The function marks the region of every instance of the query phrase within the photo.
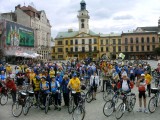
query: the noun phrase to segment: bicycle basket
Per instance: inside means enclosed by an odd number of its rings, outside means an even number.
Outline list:
[[[151,88],[151,93],[155,93],[154,94],[159,92],[159,89],[157,88]]]
[[[34,95],[34,92],[32,91],[28,91],[28,95],[31,97],[35,96]]]

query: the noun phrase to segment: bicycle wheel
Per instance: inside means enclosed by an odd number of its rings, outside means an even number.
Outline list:
[[[113,113],[115,105],[114,104],[111,100],[109,101],[108,101],[104,104],[103,108],[103,112],[106,117],[108,117]]]
[[[93,99],[93,95],[91,94],[94,94],[90,91],[86,93],[86,100],[89,104]]]
[[[148,108],[151,114],[152,113],[156,110],[156,97],[154,95],[149,101],[148,106]]]
[[[110,100],[111,100],[114,95],[114,91],[112,90],[106,90],[103,94],[103,98],[105,102],[106,100],[106,102]]]
[[[45,108],[45,114],[49,113],[48,112],[49,106],[49,97],[47,95],[46,99]]]
[[[20,116],[22,112],[23,106],[19,104],[18,100],[17,102],[16,102],[12,104],[12,115],[15,117],[19,117]]]
[[[26,101],[26,102],[23,108],[23,114],[26,115],[28,114],[30,107],[30,101],[28,97]]]
[[[85,110],[81,107],[77,106],[79,107],[76,107],[73,111],[72,116],[73,120],[83,120],[85,116]]]
[[[130,113],[132,111],[134,107],[136,102],[136,98],[134,96],[132,99],[132,96],[128,106],[129,107],[128,110]]]
[[[5,95],[6,94],[1,94],[0,99],[0,103],[2,106],[6,104],[8,101],[8,95],[7,94]]]
[[[74,102],[73,97],[70,97],[69,100],[68,112],[70,115],[73,111],[74,107]]]
[[[124,112],[124,103],[121,103],[118,107],[116,111],[116,114],[115,115],[117,119],[119,119],[123,116]]]

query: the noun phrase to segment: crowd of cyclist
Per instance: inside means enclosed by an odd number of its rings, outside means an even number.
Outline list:
[[[94,92],[94,100],[97,100],[96,96],[97,88],[102,83],[102,92],[104,92],[111,83],[115,92],[118,88],[126,92],[131,92],[131,90],[134,86],[138,86],[139,96],[138,94],[139,100],[139,107],[138,111],[142,113],[142,96],[144,101],[144,112],[147,112],[146,103],[146,91],[148,91],[149,98],[151,94],[151,86],[152,76],[151,78],[152,71],[151,66],[147,62],[143,64],[134,64],[130,65],[126,63],[119,63],[108,61],[102,60],[97,62],[93,62],[89,60],[87,61],[81,61],[73,60],[66,63],[58,62],[48,62],[42,64],[38,63],[33,65],[28,65],[24,64],[16,65],[14,69],[10,64],[0,64],[0,92],[4,91],[3,90],[3,82],[7,88],[11,90],[11,94],[14,102],[16,101],[16,91],[23,89],[24,83],[28,83],[33,89],[35,96],[37,102],[39,92],[42,92],[43,96],[43,103],[45,106],[45,100],[47,93],[52,92],[55,100],[55,105],[56,105],[55,109],[61,110],[62,96],[64,101],[65,106],[69,106],[69,93],[71,89],[75,91],[74,99],[76,106],[78,103],[79,95],[81,90],[81,86],[83,81],[82,77],[89,79],[89,83]],[[158,74],[160,71],[160,64],[158,64],[156,69]],[[110,77],[113,81],[108,81]],[[102,78],[100,82],[100,77]],[[12,72],[15,71],[15,73]],[[35,105],[36,107],[36,102]]]

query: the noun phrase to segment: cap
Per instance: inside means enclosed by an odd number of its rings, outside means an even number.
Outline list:
[[[76,77],[78,75],[75,73],[74,72],[73,77]]]
[[[145,74],[141,74],[141,76],[145,76]]]

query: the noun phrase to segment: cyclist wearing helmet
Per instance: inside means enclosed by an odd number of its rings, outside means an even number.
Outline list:
[[[75,105],[77,106],[78,104],[80,93],[80,86],[81,82],[80,82],[79,78],[78,78],[76,73],[74,73],[73,76],[72,80],[71,78],[70,80],[67,87],[69,88],[70,86],[72,90],[76,92],[73,96],[74,98]]]

